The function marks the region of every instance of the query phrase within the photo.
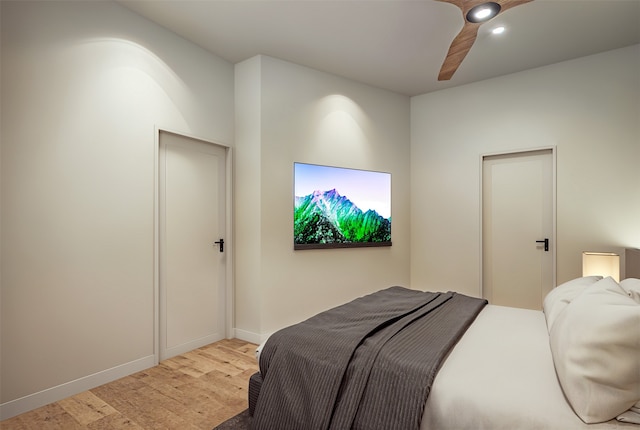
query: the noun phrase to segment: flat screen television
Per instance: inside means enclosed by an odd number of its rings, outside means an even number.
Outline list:
[[[301,163],[295,162],[294,167],[294,250],[308,249],[387,246],[391,246],[391,173]]]

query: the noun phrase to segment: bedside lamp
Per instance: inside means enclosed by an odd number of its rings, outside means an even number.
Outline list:
[[[582,264],[583,268],[583,276],[600,275],[604,277],[611,276],[618,283],[620,279],[620,256],[614,253],[596,252],[583,252]]]

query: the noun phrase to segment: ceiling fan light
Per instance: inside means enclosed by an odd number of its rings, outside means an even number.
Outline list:
[[[492,2],[488,2],[476,6],[472,8],[467,12],[466,17],[467,21],[474,23],[481,23],[489,20],[496,16],[500,11],[501,7],[498,3]]]
[[[474,14],[474,17],[479,20],[483,20],[487,18],[491,13],[491,10],[488,8],[483,8],[479,10]]]

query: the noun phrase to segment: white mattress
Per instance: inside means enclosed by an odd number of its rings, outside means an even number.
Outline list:
[[[451,352],[436,377],[426,404],[421,429],[456,430],[512,430],[555,429],[562,430],[585,429],[595,430],[608,429],[640,429],[638,425],[622,423],[614,420],[606,423],[587,425],[575,414],[565,399],[555,373],[544,315],[541,311],[528,310],[487,305]]]

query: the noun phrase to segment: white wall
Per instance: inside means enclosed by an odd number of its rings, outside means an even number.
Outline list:
[[[1,398],[3,418],[96,382],[154,364],[154,228],[155,126],[166,128],[227,144],[234,142],[233,93],[233,66],[112,2],[2,2],[2,53],[1,194],[2,202],[1,327]]]
[[[236,337],[257,343],[261,342],[260,331],[262,292],[262,266],[260,249],[261,231],[261,123],[262,106],[261,101],[261,57],[257,56],[235,65],[235,82],[236,144],[234,176],[235,206],[234,205],[235,221],[234,225],[236,246],[235,265],[235,325]]]
[[[244,163],[245,174],[238,168],[236,180],[236,236],[238,242],[236,260],[236,329],[243,335],[252,334],[260,338],[269,333],[361,295],[393,285],[409,285],[409,227],[409,98],[318,71],[268,57],[255,57],[236,66],[236,88],[252,88],[236,95],[237,132],[236,153],[238,164]],[[295,161],[344,167],[392,172],[392,247],[293,251],[293,165]]]
[[[581,276],[581,252],[587,250],[622,252],[623,247],[640,247],[640,64],[640,45],[411,98],[411,155],[412,213],[411,284],[416,289],[453,289],[475,295],[479,294],[480,256],[480,159],[482,154],[548,146],[557,146],[557,283]]]

